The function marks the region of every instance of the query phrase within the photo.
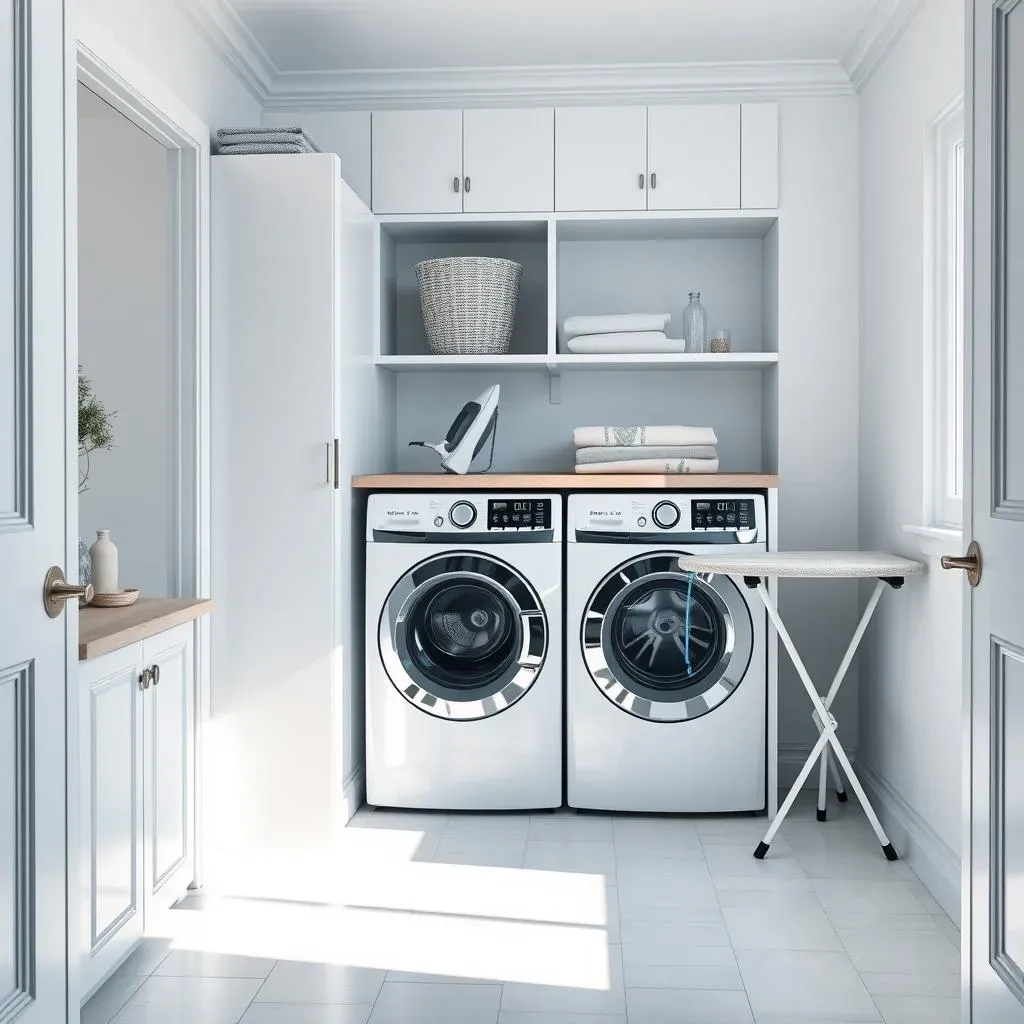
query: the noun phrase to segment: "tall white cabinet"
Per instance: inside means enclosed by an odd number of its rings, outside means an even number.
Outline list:
[[[213,342],[213,581],[219,614],[213,617],[214,659],[210,715],[230,756],[204,760],[211,881],[219,886],[259,890],[280,882],[282,859],[293,854],[313,858],[345,823],[345,786],[362,757],[358,645],[352,634],[361,581],[348,478],[379,462],[376,444],[394,443],[379,411],[385,388],[371,363],[377,237],[373,216],[343,180],[336,155],[214,157],[211,172],[211,305]]]

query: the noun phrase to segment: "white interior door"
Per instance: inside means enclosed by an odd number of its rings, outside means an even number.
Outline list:
[[[372,196],[374,212],[380,214],[457,213],[463,210],[462,110],[379,111],[372,114]]]
[[[546,212],[554,209],[554,111],[549,108],[497,110],[466,109],[463,113],[464,212]]]
[[[69,617],[48,618],[42,600],[44,576],[51,565],[63,566],[68,552],[65,500],[67,432],[65,322],[64,16],[62,0],[44,3],[4,0],[0,5],[0,658],[0,1023],[50,1024],[67,1019],[65,697]]]
[[[581,107],[557,108],[555,112],[555,209],[562,211],[643,210],[647,208],[647,108],[642,106],[623,107]]]
[[[974,63],[968,73],[969,202],[967,306],[973,350],[971,468],[966,535],[977,539],[983,558],[982,578],[969,603],[971,751],[970,777],[971,841],[964,858],[969,892],[964,969],[972,1021],[982,1024],[1022,1024],[1024,1020],[1024,640],[1024,314],[1024,48],[1024,3],[1019,0],[972,0],[973,42],[967,47]]]

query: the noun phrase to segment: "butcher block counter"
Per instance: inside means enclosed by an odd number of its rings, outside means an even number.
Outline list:
[[[352,479],[352,488],[379,492],[406,490],[440,491],[449,490],[489,490],[512,491],[536,490],[557,491],[609,490],[630,491],[657,490],[765,490],[779,487],[778,475],[756,474],[607,474],[545,473],[531,474],[475,473],[463,475],[440,473],[419,474],[395,473],[357,476]]]
[[[208,599],[141,598],[129,607],[113,608],[84,607],[79,612],[79,660],[90,660],[149,638],[174,627],[194,620],[212,611],[214,603]]]

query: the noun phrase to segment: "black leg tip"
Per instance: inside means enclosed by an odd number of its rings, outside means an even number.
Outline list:
[[[816,811],[817,822],[825,822],[827,819],[827,813],[826,809],[818,808]]]
[[[757,859],[764,859],[769,849],[769,844],[762,841],[758,845],[754,853],[754,857]]]
[[[836,790],[836,797],[839,802],[843,803],[847,802],[849,798],[846,789]]]
[[[896,851],[891,842],[881,847],[888,861],[896,861],[899,859]]]

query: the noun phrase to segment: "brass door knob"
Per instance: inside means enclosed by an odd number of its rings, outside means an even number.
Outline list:
[[[966,571],[969,585],[974,589],[980,584],[983,566],[981,550],[977,542],[972,540],[964,556],[942,556],[941,565],[943,569],[958,569]]]
[[[48,570],[45,578],[43,591],[44,607],[48,616],[56,619],[63,611],[67,602],[82,598],[88,603],[94,597],[94,590],[91,584],[82,586],[68,584],[60,567],[54,566]]]

